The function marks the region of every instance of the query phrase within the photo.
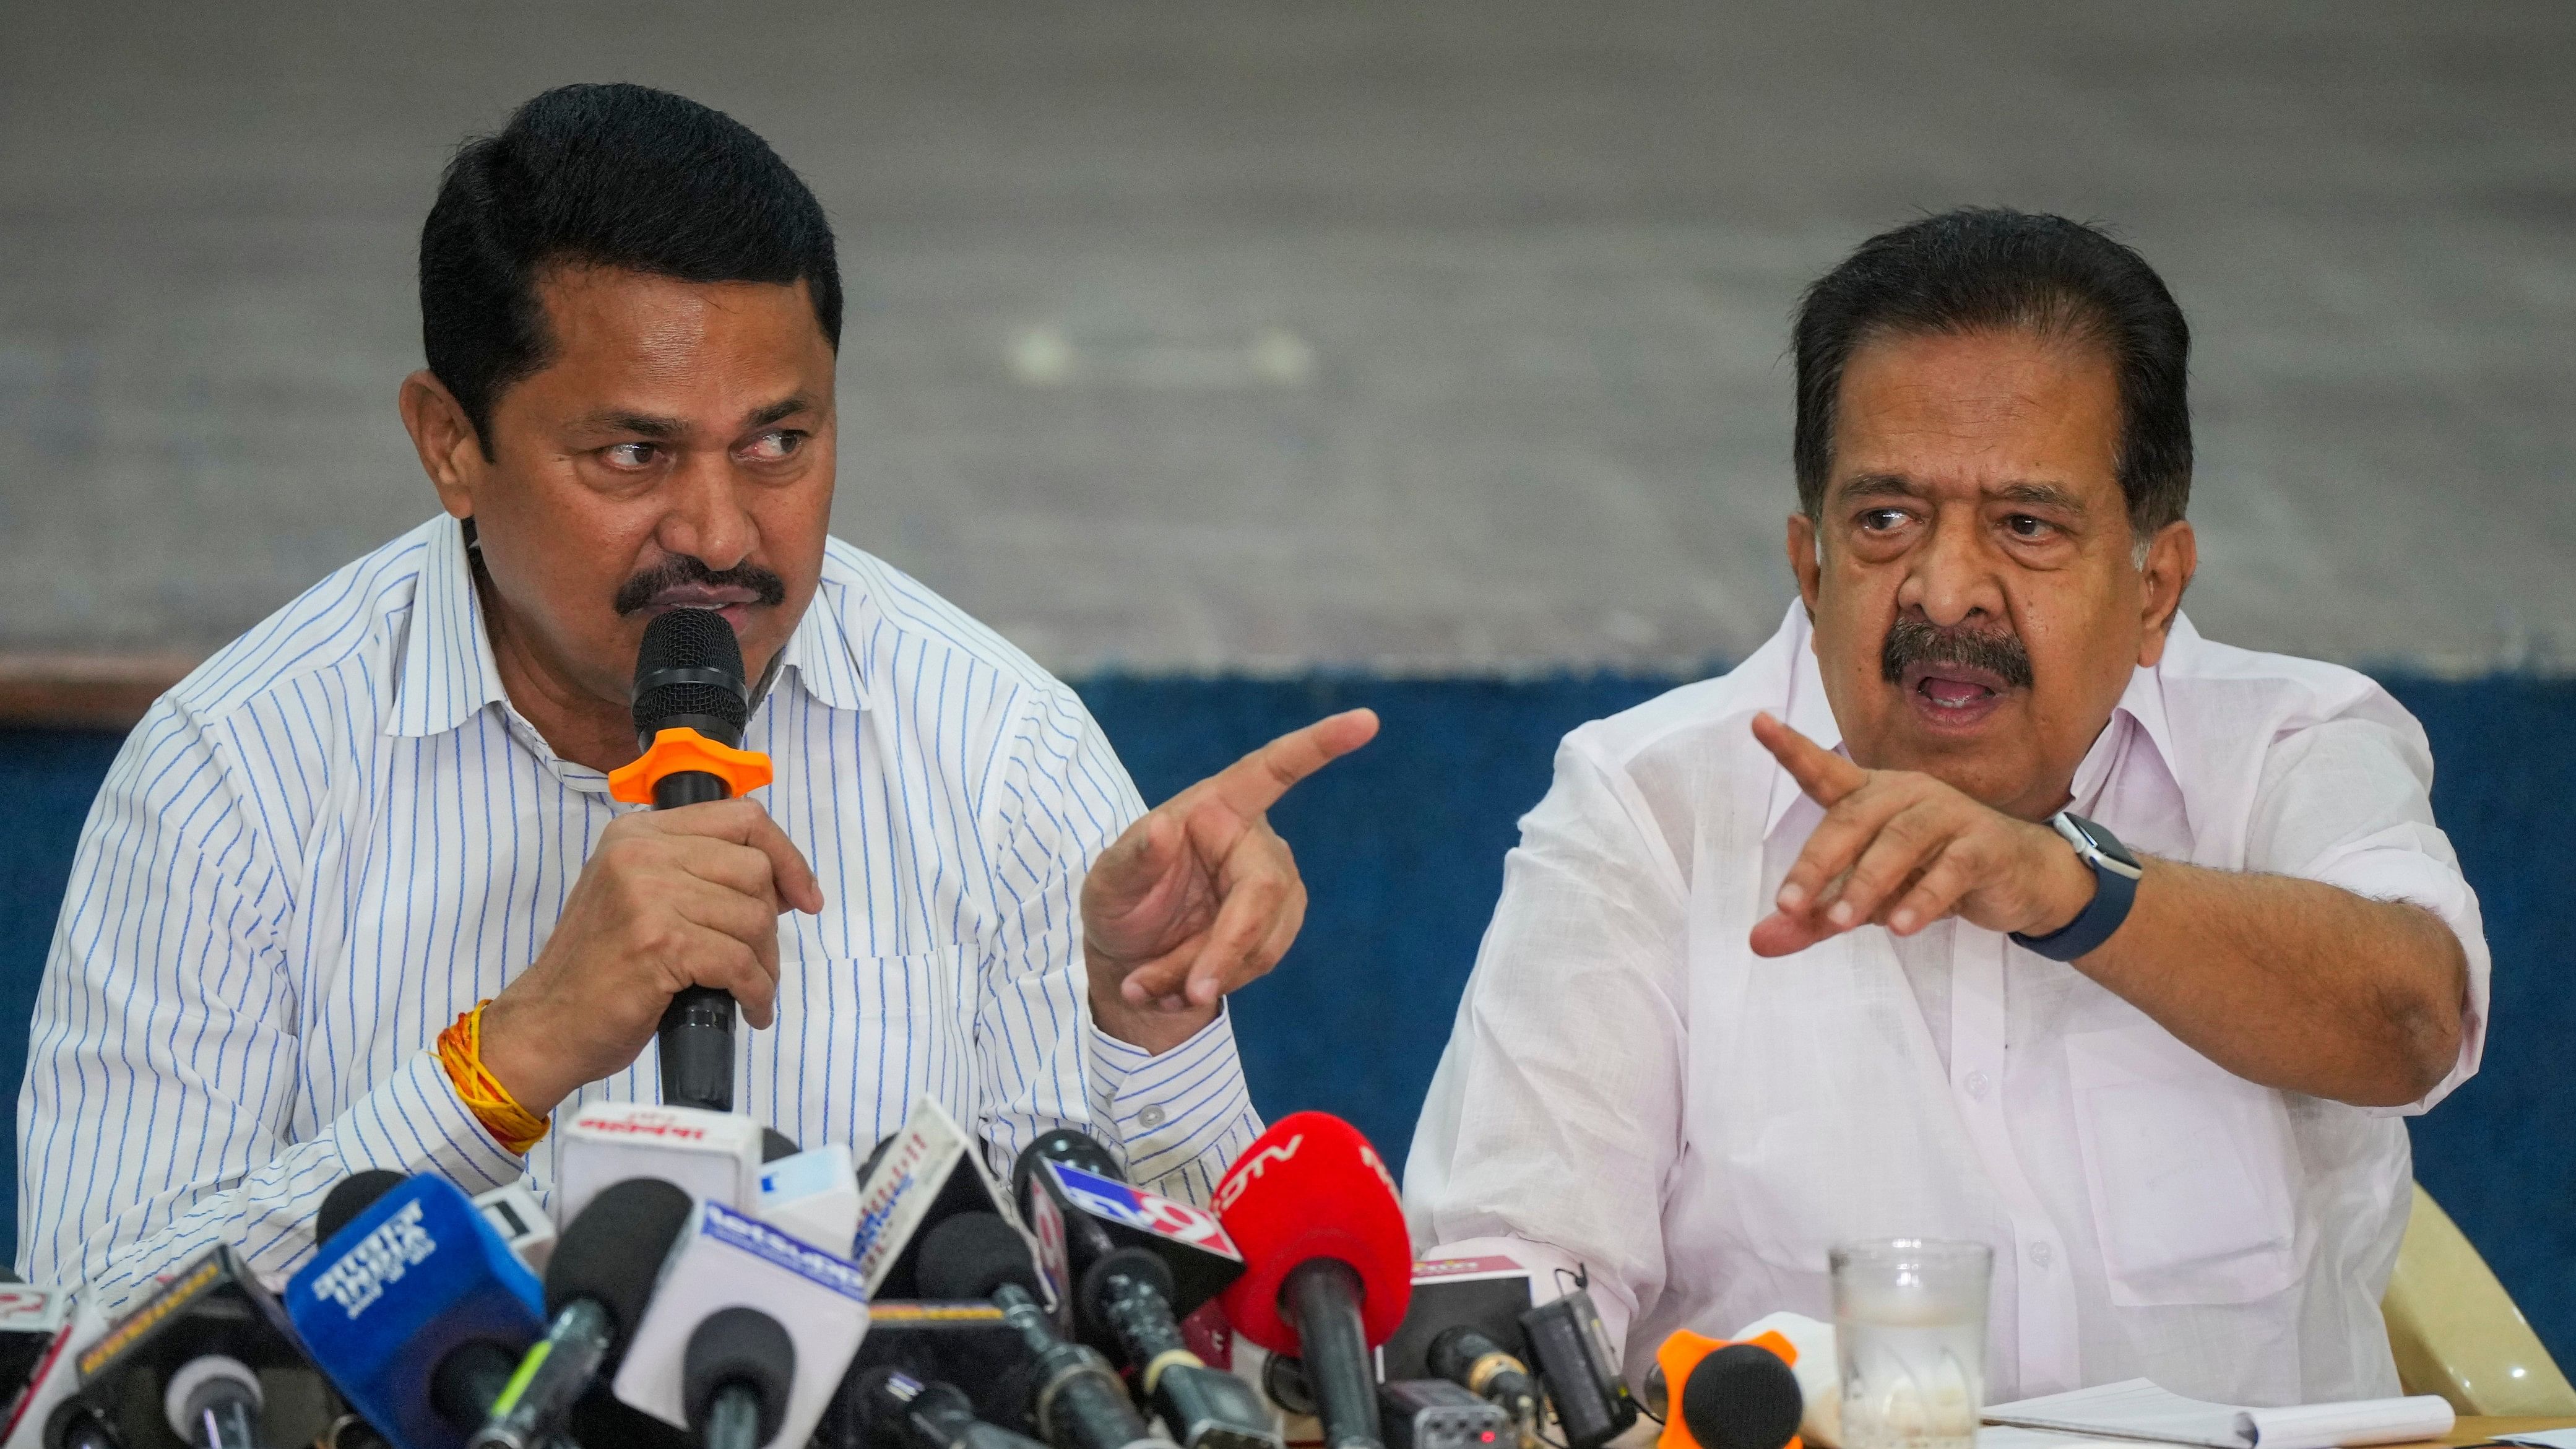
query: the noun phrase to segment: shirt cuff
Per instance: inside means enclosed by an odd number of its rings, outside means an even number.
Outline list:
[[[1217,1015],[1203,1030],[1166,1051],[1153,1054],[1090,1025],[1092,1072],[1088,1075],[1094,1116],[1124,1147],[1130,1180],[1144,1185],[1166,1177],[1211,1151],[1227,1146],[1251,1108],[1227,1005],[1221,1002]]]

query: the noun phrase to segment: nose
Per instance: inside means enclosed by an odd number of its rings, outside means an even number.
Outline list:
[[[728,569],[750,557],[759,540],[757,521],[745,506],[743,487],[728,457],[716,450],[693,450],[663,483],[667,506],[656,531],[656,541],[665,552],[693,556],[717,572]]]
[[[1896,601],[1900,611],[1915,610],[1936,627],[1999,627],[2005,619],[2004,593],[1973,510],[1943,509],[1935,517],[1928,537],[1916,551]]]

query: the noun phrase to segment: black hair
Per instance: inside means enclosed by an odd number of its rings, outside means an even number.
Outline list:
[[[500,391],[547,365],[552,349],[535,283],[544,269],[561,263],[621,268],[695,282],[806,283],[818,323],[837,352],[843,298],[833,237],[822,208],[807,186],[759,136],[727,115],[675,94],[629,84],[577,84],[550,89],[522,104],[499,133],[465,142],[446,169],[419,241],[419,285],[426,364],[464,408],[487,458],[494,454],[489,422]]]
[[[1870,238],[1804,293],[1793,328],[1796,385],[1794,461],[1801,506],[1810,517],[1820,517],[1828,482],[1841,380],[1850,357],[1865,342],[1891,335],[1951,334],[2007,328],[2102,349],[2115,367],[2122,417],[2115,467],[2139,542],[2186,514],[2194,455],[2187,385],[2189,328],[2163,281],[2138,253],[2095,227],[2058,216],[1997,208],[1964,208],[1921,219]]]

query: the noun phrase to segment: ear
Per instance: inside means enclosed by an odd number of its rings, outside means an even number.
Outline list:
[[[398,409],[426,472],[448,514],[462,520],[474,516],[474,493],[488,471],[480,440],[463,407],[431,372],[425,369],[407,375],[398,391]]]
[[[1815,521],[1802,511],[1793,511],[1787,518],[1786,554],[1809,618],[1813,622],[1821,585],[1821,547],[1820,534]]]
[[[2174,618],[2184,594],[2197,568],[2196,536],[2189,521],[2178,520],[2162,528],[2151,541],[2141,571],[2140,609],[2143,616],[2139,666],[2152,667],[2159,662]]]

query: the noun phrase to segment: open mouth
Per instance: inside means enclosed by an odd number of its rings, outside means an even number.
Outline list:
[[[1906,666],[1898,682],[1917,715],[1927,723],[1943,729],[1973,728],[1991,715],[2013,691],[2014,686],[1997,673],[1958,663],[1925,661]]]

